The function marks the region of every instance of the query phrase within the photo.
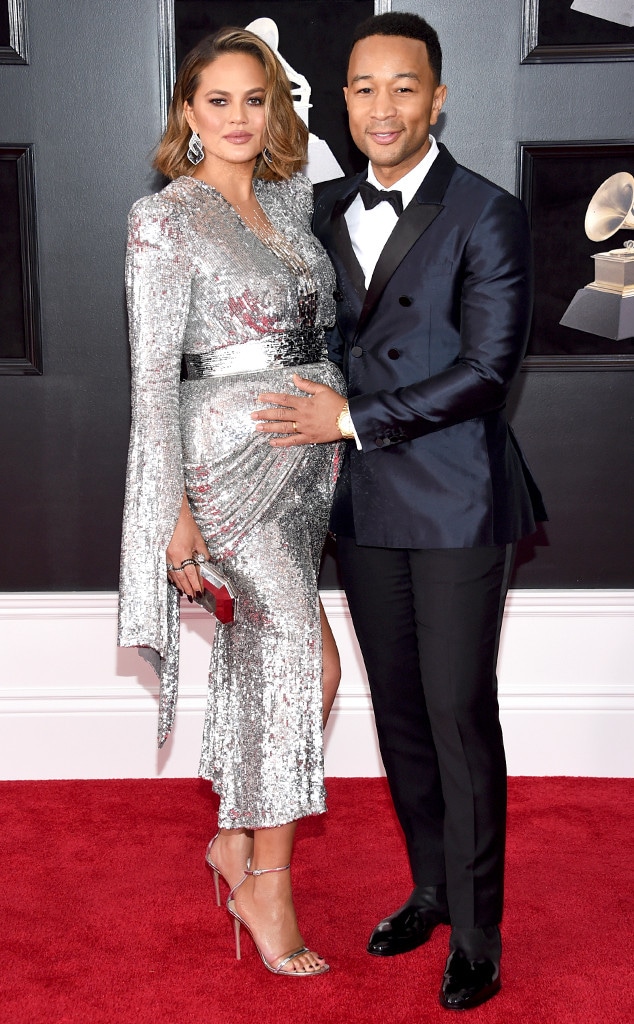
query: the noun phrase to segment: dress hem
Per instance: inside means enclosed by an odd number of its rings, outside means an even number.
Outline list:
[[[296,813],[285,816],[283,820],[271,820],[271,816],[260,818],[252,814],[242,816],[237,814],[228,818],[218,813],[217,827],[225,829],[246,829],[250,830],[279,827],[307,817],[314,817],[328,812],[325,797],[317,805],[303,808],[298,808]],[[199,777],[210,783],[215,793],[222,800],[223,794],[213,786],[213,780],[199,771]]]

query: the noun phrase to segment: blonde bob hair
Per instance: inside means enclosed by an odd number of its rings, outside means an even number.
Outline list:
[[[191,132],[184,111],[185,104],[191,105],[200,81],[201,72],[222,54],[244,53],[254,57],[261,63],[265,71],[267,83],[264,102],[265,118],[264,145],[270,158],[267,162],[260,153],[255,165],[254,176],[265,180],[276,181],[287,179],[305,163],[308,139],[308,130],[294,109],[289,80],[282,66],[269,46],[255,34],[243,29],[229,26],[204,39],[186,55],[179,69],[168,115],[167,127],[156,153],[153,165],[168,178],[173,179],[181,175],[192,175],[195,169],[186,156]]]

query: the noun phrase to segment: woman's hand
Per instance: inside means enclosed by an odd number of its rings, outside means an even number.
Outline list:
[[[173,566],[168,571],[168,577],[181,593],[186,595],[191,599],[202,590],[198,565],[192,563],[198,555],[203,555],[207,561],[210,557],[207,547],[198,527],[191,513],[186,494],[184,493],[179,517],[171,539],[166,551],[166,559],[168,566]]]

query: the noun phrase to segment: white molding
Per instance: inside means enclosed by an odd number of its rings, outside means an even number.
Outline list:
[[[630,590],[612,589],[594,590],[521,590],[511,591],[508,596],[505,609],[505,619],[526,615],[533,616],[536,610],[540,615],[573,617],[580,616],[593,619],[599,616],[622,616],[634,619],[634,591]]]
[[[211,618],[198,607],[183,607],[182,678],[175,734],[160,754],[155,753],[157,685],[150,668],[131,650],[116,650],[116,593],[70,593],[0,594],[0,778],[97,777],[195,775],[206,692],[206,668],[213,629]],[[634,591],[627,590],[512,591],[507,601],[499,665],[500,702],[510,770],[514,774],[634,775],[634,755],[630,738],[634,717],[634,680],[631,670],[634,651]],[[344,594],[327,590],[321,596],[342,656],[342,682],[326,737],[326,768],[329,775],[375,775],[381,772],[367,684]]]

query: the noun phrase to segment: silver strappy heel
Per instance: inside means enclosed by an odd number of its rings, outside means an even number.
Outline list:
[[[214,837],[210,841],[206,849],[205,858],[206,863],[213,874],[213,875],[217,906],[221,906],[219,879],[221,876],[226,882],[226,880],[216,865],[211,858],[211,851],[214,843],[220,834],[219,830]]]
[[[243,926],[251,936],[257,951],[264,965],[271,973],[288,977],[310,977],[327,973],[330,969],[328,964],[324,963],[315,969],[298,971],[292,970],[288,971],[284,969],[292,961],[299,956],[313,951],[303,946],[286,955],[282,955],[275,964],[269,962],[258,945],[252,930],[248,923],[238,914],[233,897],[236,891],[249,875],[257,876],[269,873],[285,871],[290,869],[290,864],[280,867],[265,869],[245,870],[244,876],[230,892],[227,902],[227,909],[234,920],[234,929],[236,949],[236,959],[241,959],[240,936],[240,927]]]

